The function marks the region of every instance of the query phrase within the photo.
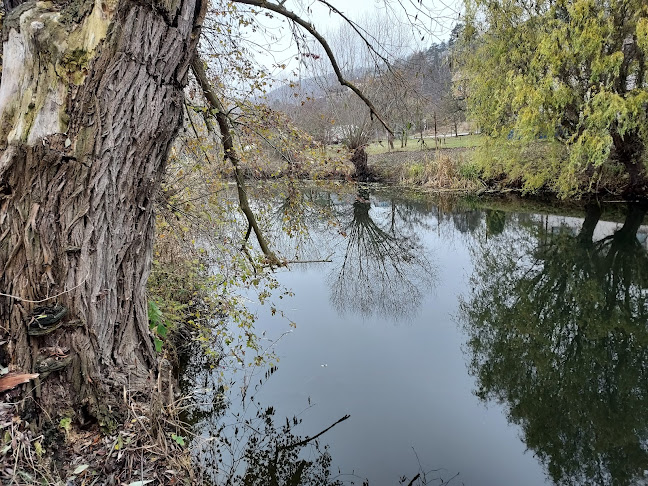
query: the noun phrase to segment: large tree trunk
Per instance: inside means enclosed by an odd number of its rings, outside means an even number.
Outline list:
[[[153,203],[161,181],[169,148],[183,120],[182,92],[206,7],[205,0],[153,0],[148,2],[87,0],[66,5],[48,2],[29,2],[9,11],[4,23],[4,59],[0,96],[0,293],[0,341],[7,341],[2,356],[18,369],[43,374],[35,392],[45,410],[60,410],[61,404],[85,405],[93,415],[100,416],[118,390],[146,391],[155,356],[149,333],[145,287],[151,261],[154,227]],[[67,314],[46,335],[37,315],[60,314],[64,306]],[[47,373],[67,362],[67,368]],[[56,305],[55,310],[38,308]]]

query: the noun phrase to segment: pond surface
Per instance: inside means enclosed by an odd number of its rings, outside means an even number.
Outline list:
[[[288,259],[329,262],[292,264],[278,273],[278,280],[295,294],[280,304],[288,320],[266,306],[249,305],[258,315],[257,330],[271,340],[280,359],[277,369],[261,368],[231,380],[230,392],[244,390],[244,398],[225,400],[230,407],[197,413],[194,427],[203,440],[193,441],[194,451],[216,484],[243,484],[230,476],[248,470],[249,484],[273,484],[267,472],[277,450],[295,452],[277,474],[279,484],[323,484],[331,483],[385,485],[418,484],[519,485],[568,484],[648,484],[648,226],[644,226],[646,207],[623,204],[564,209],[527,209],[520,203],[429,198],[364,187],[340,194],[314,189],[278,195],[269,213],[269,226],[299,228],[288,236],[275,235],[275,245]],[[190,388],[201,388],[210,401],[216,401],[217,373],[201,370],[198,358],[186,374]],[[346,415],[351,416],[302,448],[292,446],[319,433]],[[311,466],[299,466],[301,460],[315,461]],[[271,452],[257,451],[264,444]]]

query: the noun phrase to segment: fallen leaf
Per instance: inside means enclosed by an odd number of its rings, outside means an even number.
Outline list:
[[[89,467],[89,465],[85,464],[81,465],[79,465],[73,472],[74,475],[79,475]]]
[[[0,392],[3,392],[12,389],[21,384],[26,383],[33,379],[38,377],[40,374],[26,374],[18,373],[14,374],[10,373],[10,374],[5,375],[0,378]]]

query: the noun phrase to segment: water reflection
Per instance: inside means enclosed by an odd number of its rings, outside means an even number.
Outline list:
[[[504,231],[506,219],[506,213],[500,210],[486,209],[486,223],[487,233],[490,235],[495,236],[500,234]]]
[[[490,223],[490,234],[499,236],[476,242],[473,251],[475,268],[471,281],[473,289],[461,303],[459,314],[469,338],[470,371],[477,379],[477,396],[484,401],[495,400],[507,406],[509,421],[521,427],[524,441],[546,466],[549,475],[556,484],[634,484],[645,480],[648,460],[648,254],[636,235],[646,214],[646,206],[631,205],[622,226],[611,232],[599,227],[601,208],[590,204],[580,226],[559,224],[558,218],[547,216],[506,228],[499,222]]]
[[[199,435],[192,442],[192,450],[204,478],[214,485],[284,486],[310,485],[317,486],[343,486],[343,482],[336,478],[331,466],[331,457],[326,444],[320,442],[320,437],[329,430],[348,419],[348,415],[341,418],[329,427],[313,435],[305,436],[297,434],[303,420],[295,416],[283,419],[278,418],[274,407],[257,401],[253,392],[257,392],[278,368],[270,367],[250,391],[251,372],[232,372],[225,383],[220,375],[212,371],[198,346],[183,350],[188,353],[181,357],[186,367],[183,377],[183,389],[190,392],[192,404],[188,409],[185,419]]]
[[[420,231],[412,231],[407,223],[407,213],[397,211],[395,202],[390,200],[390,213],[383,224],[376,222],[370,213],[371,205],[371,194],[369,188],[360,186],[356,198],[347,214],[342,214],[344,234],[346,242],[343,255],[329,275],[332,303],[339,313],[355,312],[365,317],[376,315],[398,319],[402,319],[416,313],[420,306],[422,291],[433,285],[435,272],[432,265],[426,256],[420,238]]]
[[[181,358],[185,364],[182,386],[183,390],[190,393],[191,402],[184,419],[198,435],[191,440],[192,455],[197,459],[197,467],[203,479],[214,485],[279,486],[370,486],[369,480],[352,471],[343,471],[334,465],[325,434],[336,427],[343,427],[350,415],[345,415],[321,430],[306,434],[303,430],[314,429],[306,412],[313,406],[309,399],[301,412],[291,417],[281,417],[274,406],[262,403],[256,396],[279,368],[272,366],[264,374],[258,370],[237,371],[229,373],[226,384],[221,375],[211,370],[199,347],[187,347]],[[397,483],[412,486],[441,485],[453,484],[459,474],[449,477],[435,469],[425,471],[419,463],[418,469],[402,475]],[[397,484],[390,482],[377,484]]]
[[[378,315],[399,321],[416,314],[420,307],[422,292],[434,287],[436,272],[421,239],[425,227],[421,217],[424,213],[414,205],[398,204],[393,196],[388,200],[381,200],[381,208],[372,207],[371,188],[359,184],[354,195],[340,195],[325,191],[299,190],[289,183],[282,191],[273,208],[270,223],[273,229],[273,239],[280,254],[288,255],[296,260],[315,261],[322,259],[334,258],[326,268],[330,290],[330,301],[340,314],[355,313],[365,317]]]
[[[300,261],[314,261],[327,259],[334,252],[334,248],[330,244],[330,239],[322,236],[335,230],[336,193],[300,186],[294,181],[289,181],[260,197],[271,200],[270,215],[268,219],[269,232],[272,236],[272,242],[278,253],[289,260]]]
[[[227,375],[227,387],[218,373],[206,372],[189,387],[206,390],[203,402],[217,406],[194,417],[204,440],[192,445],[216,484],[360,484],[364,479],[339,475],[338,468],[370,478],[372,486],[394,485],[402,473],[416,478],[413,447],[427,468],[446,468],[442,474],[447,480],[460,471],[456,484],[545,484],[545,476],[557,484],[647,484],[648,450],[648,257],[646,249],[646,206],[632,206],[623,214],[593,204],[581,210],[546,208],[547,215],[498,202],[404,196],[367,186],[344,187],[337,191],[289,186],[258,199],[274,200],[262,217],[268,231],[274,227],[274,248],[286,258],[312,263],[289,264],[291,272],[280,272],[276,278],[296,292],[286,305],[298,326],[281,344],[281,370],[260,388],[259,377]],[[259,309],[258,331],[284,333],[279,322]],[[321,437],[318,433],[347,413],[354,416]],[[424,475],[412,484],[444,484]],[[404,319],[409,325],[396,328],[393,322]],[[355,325],[370,317],[371,326]],[[324,444],[331,439],[331,456]],[[436,293],[427,290],[438,281]],[[460,316],[461,327],[450,316]],[[466,374],[466,354],[471,375]],[[317,407],[310,409],[310,396]]]

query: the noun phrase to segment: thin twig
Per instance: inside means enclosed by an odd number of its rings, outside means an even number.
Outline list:
[[[48,301],[56,298],[67,293],[71,292],[85,283],[89,276],[89,272],[88,270],[86,277],[77,285],[71,288],[53,296],[43,299],[35,301],[23,298],[10,294],[0,293],[0,296],[7,297],[18,300],[24,302],[36,304]]]
[[[356,85],[347,80],[343,75],[331,47],[323,36],[316,30],[314,26],[283,6],[283,2],[279,4],[272,3],[265,0],[236,0],[236,3],[244,4],[269,10],[279,14],[291,20],[303,28],[318,41],[324,50],[332,66],[339,83],[343,86],[350,88],[365,104],[369,108],[371,116],[375,116],[378,120],[389,133],[395,135],[390,126],[382,118],[373,104]]]
[[[323,259],[321,260],[282,260],[281,263],[285,265],[290,264],[297,263],[301,264],[310,263],[331,263],[334,261],[330,259]]]

